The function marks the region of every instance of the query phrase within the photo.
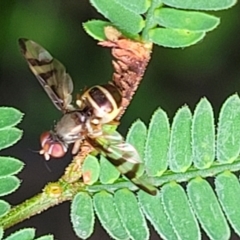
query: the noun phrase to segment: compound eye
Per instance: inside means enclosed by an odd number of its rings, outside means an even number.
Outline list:
[[[45,132],[40,136],[40,140],[42,148],[39,153],[43,155],[44,155],[45,159],[49,161],[50,157],[57,158],[64,156],[67,151],[67,149],[65,145],[61,142],[53,139],[53,138],[50,132]]]
[[[59,158],[64,156],[66,152],[65,146],[62,143],[56,142],[51,144],[48,152],[50,156],[52,156],[54,158]]]

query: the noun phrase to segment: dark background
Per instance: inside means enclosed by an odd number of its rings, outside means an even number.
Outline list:
[[[18,144],[2,152],[1,155],[10,155],[23,160],[26,166],[19,176],[23,181],[20,189],[7,198],[13,206],[38,193],[47,182],[56,180],[62,175],[64,168],[68,163],[70,155],[61,160],[53,160],[46,163],[36,152],[39,148],[39,135],[45,130],[50,129],[61,115],[54,107],[33,75],[29,70],[25,61],[20,54],[17,44],[18,37],[26,37],[39,43],[47,49],[66,66],[73,79],[76,93],[85,87],[110,81],[112,72],[110,50],[97,46],[97,42],[87,35],[82,28],[82,23],[90,19],[94,19],[102,17],[90,5],[87,0],[48,0],[36,1],[20,0],[16,1],[10,0],[0,0],[0,105],[16,107],[26,114],[19,127],[24,130],[24,136]],[[208,33],[205,39],[196,45],[183,49],[168,49],[156,46],[154,48],[152,58],[142,83],[130,106],[122,119],[119,130],[124,136],[131,123],[139,117],[147,124],[155,109],[159,106],[165,110],[168,114],[170,121],[179,107],[186,103],[192,110],[201,97],[206,96],[213,105],[215,116],[217,117],[221,105],[228,96],[238,91],[240,87],[240,20],[239,16],[240,8],[239,4],[229,10],[212,13],[222,18],[220,26],[212,32]],[[61,240],[72,239],[78,239],[74,234],[69,221],[69,203],[64,203],[26,221],[7,231],[8,234],[23,226],[30,226],[37,227],[37,236],[49,233],[54,233],[56,239]],[[92,239],[110,239],[97,223]],[[153,232],[151,239],[158,239]]]

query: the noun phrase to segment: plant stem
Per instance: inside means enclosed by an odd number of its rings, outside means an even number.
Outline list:
[[[91,186],[86,186],[81,182],[69,183],[61,179],[57,182],[53,183],[49,183],[43,190],[43,192],[29,199],[17,206],[12,208],[8,214],[0,218],[0,226],[6,229],[24,220],[29,218],[34,215],[38,214],[51,207],[59,204],[65,201],[72,200],[75,195],[80,191],[86,191],[89,193],[93,193],[105,190],[109,192],[113,192],[121,188],[128,188],[133,191],[138,190],[137,187],[130,182],[124,179],[120,179],[114,183],[108,185],[97,183]],[[152,178],[152,184],[159,187],[166,183],[171,181],[182,182],[186,182],[196,177],[203,177],[203,178],[215,176],[220,173],[227,171],[235,172],[240,170],[240,159],[236,159],[233,163],[226,164],[222,164],[215,162],[210,168],[201,170],[191,167],[187,172],[183,173],[174,173],[170,171],[166,171],[162,176]]]
[[[34,215],[38,214],[51,207],[59,204],[65,201],[72,199],[75,194],[79,191],[84,189],[81,183],[70,184],[60,179],[59,181],[54,183],[50,183],[46,185],[41,193],[12,208],[7,214],[0,219],[0,226],[6,229],[24,220],[29,218]]]

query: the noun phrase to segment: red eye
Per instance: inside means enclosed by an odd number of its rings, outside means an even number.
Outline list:
[[[55,139],[56,137],[49,132],[45,132],[40,136],[40,140],[42,148],[39,153],[43,155],[44,155],[45,159],[49,161],[50,157],[57,158],[64,156],[67,151],[67,147],[61,142],[57,139]]]

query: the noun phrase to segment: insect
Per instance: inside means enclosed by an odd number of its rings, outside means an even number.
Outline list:
[[[115,85],[111,83],[94,86],[84,91],[76,101],[76,107],[72,103],[72,99],[73,83],[63,64],[56,59],[52,57],[50,53],[37,43],[31,40],[20,38],[19,43],[20,49],[31,70],[42,86],[57,109],[62,111],[63,115],[60,120],[56,123],[54,129],[44,133],[40,136],[40,140],[42,148],[40,152],[47,161],[52,157],[57,158],[64,156],[67,151],[70,144],[73,144],[72,154],[77,154],[83,140],[88,142],[100,153],[106,156],[109,161],[124,175],[131,181],[141,189],[153,195],[156,195],[156,188],[142,178],[137,176],[137,172],[142,163],[139,155],[135,148],[130,144],[124,141],[123,137],[116,130],[109,130],[108,126],[116,124],[114,120],[120,111],[122,98],[121,93]]]

